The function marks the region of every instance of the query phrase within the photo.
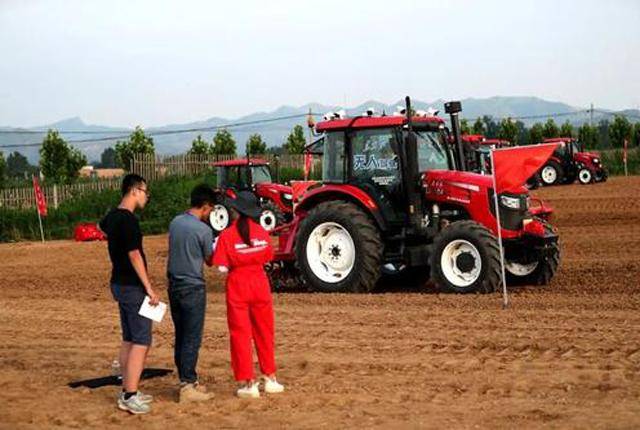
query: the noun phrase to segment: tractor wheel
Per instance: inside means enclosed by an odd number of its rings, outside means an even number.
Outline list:
[[[543,167],[540,172],[540,177],[543,185],[554,185],[558,184],[562,182],[564,173],[562,168],[560,164],[553,160],[549,160]]]
[[[560,251],[557,243],[552,245],[552,249],[550,254],[533,263],[523,264],[507,260],[505,263],[505,268],[507,280],[507,285],[547,285],[553,277],[556,271],[560,261]]]
[[[270,200],[266,200],[262,205],[262,212],[260,218],[260,224],[265,230],[270,231],[284,223],[284,214],[276,204]]]
[[[209,218],[209,222],[211,226],[215,231],[219,233],[226,229],[230,222],[230,211],[225,205],[221,204],[216,204],[213,209],[211,213]]]
[[[473,221],[466,220],[453,223],[441,231],[434,241],[433,252],[430,259],[431,271],[431,277],[438,286],[446,291],[458,293],[491,293],[501,284],[500,263],[500,254],[497,240],[487,228]]]
[[[311,211],[301,223],[296,239],[296,258],[304,281],[310,290],[322,292],[370,292],[374,287],[379,277],[383,247],[378,230],[372,220],[356,205],[343,201],[328,201],[320,204]]]
[[[594,176],[589,168],[583,168],[579,170],[578,175],[578,179],[580,183],[581,184],[586,185],[592,183],[594,180]]]

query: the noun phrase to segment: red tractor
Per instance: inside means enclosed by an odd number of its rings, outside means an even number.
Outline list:
[[[599,154],[591,152],[585,152],[582,144],[574,138],[568,137],[562,137],[558,138],[544,139],[543,143],[559,143],[561,144],[544,166],[542,166],[538,173],[542,185],[571,184],[577,179],[582,184],[589,184],[595,182],[602,182],[606,181],[608,175],[606,170],[602,164]]]
[[[450,145],[450,134],[442,119],[434,116],[397,115],[376,117],[370,114],[349,118],[338,115],[315,126],[316,133],[323,133],[323,180],[309,186],[295,203],[293,221],[271,232],[280,239],[276,259],[269,269],[275,288],[287,285],[289,280],[306,285],[310,290],[324,292],[368,292],[373,290],[382,275],[394,276],[404,274],[410,279],[423,282],[429,278],[443,290],[461,293],[490,293],[500,286],[500,257],[491,177],[466,171],[466,160],[459,133],[458,115],[461,110],[460,102],[449,102],[444,106],[451,117],[455,145]],[[554,230],[545,220],[529,213],[529,192],[523,185],[499,195],[503,242],[509,284],[547,284],[553,278],[559,263],[558,238]],[[409,97],[405,112],[412,112]]]
[[[248,190],[254,193],[261,203],[263,210],[259,223],[268,231],[273,230],[275,227],[291,220],[293,211],[292,200],[292,187],[273,182],[268,162],[261,159],[245,158],[216,162],[212,164],[216,171],[217,188],[223,191],[229,190],[236,191]],[[225,229],[229,223],[229,211],[224,205],[219,204],[214,207],[210,217],[210,223],[214,230],[219,232]]]

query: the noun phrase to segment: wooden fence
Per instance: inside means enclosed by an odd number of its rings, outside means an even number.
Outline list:
[[[168,156],[160,156],[152,154],[135,154],[131,164],[131,171],[142,176],[147,180],[151,181],[170,176],[191,176],[200,174],[211,168],[213,162],[229,160],[238,158],[238,156],[232,155],[195,155],[187,154]],[[274,171],[276,166],[281,169],[288,168],[304,169],[304,154],[289,154],[278,156],[270,154],[261,155],[254,157],[266,160]],[[311,168],[311,174],[315,174],[318,169],[321,169],[320,158],[315,154]]]
[[[88,182],[84,182],[67,185],[43,185],[42,190],[49,208],[57,208],[59,204],[65,201],[92,191],[101,191],[107,189],[119,189],[121,185],[121,178],[114,178]],[[23,188],[0,189],[0,207],[16,208],[18,209],[35,208],[36,204],[33,187],[21,187]]]

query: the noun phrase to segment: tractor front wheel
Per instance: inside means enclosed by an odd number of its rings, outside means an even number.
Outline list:
[[[473,221],[464,220],[453,223],[441,231],[435,240],[430,262],[431,268],[431,277],[439,287],[449,292],[462,293],[492,293],[500,284],[500,256],[498,242],[488,229]]]
[[[270,231],[284,223],[284,214],[276,204],[276,203],[270,200],[266,200],[262,205],[262,212],[260,218],[260,224],[265,230]]]
[[[296,239],[296,256],[303,280],[311,291],[328,292],[370,292],[374,287],[379,277],[383,247],[377,227],[365,212],[354,204],[343,201],[328,201],[320,204],[309,212],[301,224]]]
[[[594,180],[594,176],[589,168],[583,168],[579,170],[578,175],[578,179],[580,183],[581,184],[586,185],[592,183]]]
[[[560,260],[560,252],[558,244],[554,243],[548,253],[537,261],[526,264],[508,260],[505,261],[505,268],[507,280],[507,285],[547,285],[551,280],[557,270]]]

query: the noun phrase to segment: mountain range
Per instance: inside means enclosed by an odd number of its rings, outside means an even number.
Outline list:
[[[268,146],[281,145],[292,128],[298,124],[306,126],[306,119],[304,115],[310,111],[317,115],[317,120],[323,113],[336,111],[344,107],[310,103],[300,106],[282,106],[270,112],[259,112],[233,119],[214,117],[199,121],[146,128],[145,131],[153,136],[157,154],[175,154],[187,151],[198,134],[210,142],[216,130],[169,134],[161,134],[177,130],[221,127],[228,126],[238,145],[238,152],[243,154],[246,141],[251,134],[260,133]],[[122,140],[132,129],[88,124],[79,117],[73,117],[50,124],[30,128],[0,127],[0,151],[9,152],[18,151],[26,155],[33,164],[38,161],[38,146],[31,146],[12,148],[1,148],[7,145],[37,144],[41,142],[47,129],[56,129],[69,142],[83,151],[90,160],[98,160],[102,151],[106,148],[115,144],[116,139],[112,139],[94,142],[72,142],[78,140],[101,139],[117,136]],[[561,102],[548,101],[535,97],[510,97],[498,96],[488,98],[469,98],[461,100],[463,109],[461,117],[473,120],[484,115],[489,115],[496,119],[511,117],[526,117],[521,120],[528,126],[537,121],[544,122],[550,116],[554,116],[558,124],[568,121],[576,126],[591,120],[586,108],[575,107]],[[376,114],[391,114],[404,104],[403,100],[388,104],[371,99],[357,106],[345,109],[349,116],[358,115],[370,108],[375,110]],[[640,119],[640,110],[632,109],[617,111],[599,109],[593,113],[594,123],[615,113],[630,115],[632,120]],[[444,112],[444,100],[439,99],[429,102],[412,100],[413,107],[417,110],[432,108],[440,110],[440,116],[446,119]],[[237,126],[232,125],[238,123],[250,123],[258,121],[268,121],[262,123]],[[286,119],[276,120],[282,117],[295,117]]]

